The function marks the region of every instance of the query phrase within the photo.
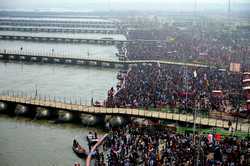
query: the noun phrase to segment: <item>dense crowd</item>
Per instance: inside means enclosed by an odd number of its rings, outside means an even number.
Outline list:
[[[133,40],[137,39],[152,40],[160,40],[163,42],[157,45],[131,44],[127,46],[127,58],[131,60],[140,59],[168,60],[172,60],[204,63],[216,65],[228,65],[232,62],[245,63],[250,55],[250,48],[248,44],[249,41],[245,41],[246,36],[237,32],[238,36],[237,37],[228,32],[227,33],[223,32],[223,26],[218,32],[209,30],[207,27],[203,27],[202,31],[195,26],[182,29],[181,30],[175,27],[163,29],[137,30],[131,31],[128,36],[128,39]]]
[[[211,110],[228,111],[232,110],[235,105],[235,97],[232,97],[231,94],[239,94],[242,87],[240,74],[235,74],[225,71],[220,71],[216,69],[199,69],[171,66],[160,66],[154,65],[152,66],[141,66],[132,68],[128,75],[124,79],[124,86],[115,93],[113,88],[109,91],[107,103],[108,106],[125,107],[160,107],[168,105],[172,107],[185,108],[195,107],[197,103],[202,109]],[[237,35],[231,35],[230,30],[224,30],[228,28],[222,24],[216,23],[216,30],[208,26],[204,26],[200,28],[196,25],[189,24],[180,26],[174,25],[161,28],[150,29],[150,27],[141,28],[132,30],[127,34],[127,38],[131,40],[139,39],[150,40],[158,40],[163,41],[155,45],[143,44],[129,44],[124,48],[120,49],[121,52],[125,53],[126,57],[131,60],[147,59],[160,60],[171,60],[189,62],[198,62],[204,64],[209,64],[227,67],[227,71],[230,63],[240,63],[242,69],[249,67],[250,47],[246,44],[247,40],[243,33],[237,32]],[[221,91],[221,94],[215,93],[212,91]],[[145,23],[153,23],[149,21]]]
[[[117,129],[112,131],[107,138],[103,147],[107,152],[107,156],[102,155],[97,157],[102,159],[97,161],[96,165],[105,165],[106,162],[108,166],[135,166],[139,165],[144,166],[189,166],[198,165],[211,166],[215,165],[232,166],[247,166],[250,162],[250,142],[246,140],[241,140],[235,137],[226,137],[223,141],[217,133],[206,135],[197,135],[194,137],[189,134],[178,134],[175,132],[167,129],[156,127],[158,128],[152,127],[135,128],[128,126],[121,129]]]
[[[171,43],[163,45],[156,46],[142,45],[129,45],[127,48],[128,52],[127,53],[127,58],[134,60],[149,60],[147,59],[160,60],[181,61],[197,63],[197,62],[202,63],[217,65],[224,65],[224,66],[228,65],[232,62],[240,63],[250,55],[250,48],[244,47],[238,48],[234,48],[234,50],[230,50],[217,42],[213,42],[213,44],[204,44],[207,46],[195,46],[194,42],[187,41],[183,43]],[[202,43],[201,41],[197,41],[197,43]]]
[[[166,65],[154,64],[152,65],[140,65],[136,67],[132,67],[124,78],[122,87],[115,93],[113,88],[109,92],[107,102],[107,106],[114,107],[131,107],[136,108],[140,107],[147,108],[151,107],[158,108],[162,108],[167,106],[175,108],[175,107],[183,109],[195,108],[199,106],[200,109],[223,111],[231,111],[235,105],[235,102],[230,94],[239,93],[242,87],[241,82],[241,75],[237,74],[210,68],[195,68],[172,65]]]
[[[192,110],[196,108],[209,111],[233,112],[237,109],[242,92],[242,74],[216,68],[206,68],[176,65],[163,65],[159,63],[152,64],[144,64],[131,67],[123,78],[122,85],[116,89],[112,87],[108,92],[108,97],[106,101],[106,106],[111,107],[150,108],[177,108],[180,110]],[[216,165],[231,166],[245,166],[250,164],[250,142],[246,140],[241,140],[235,137],[226,137],[222,140],[219,134],[214,133],[207,135],[202,134],[193,136],[189,134],[177,134],[176,132],[166,129],[150,127],[134,128],[130,126],[123,127],[125,128],[113,130],[105,141],[104,148],[108,150],[107,159],[108,166],[133,166],[137,165],[150,166],[186,166],[199,165],[212,166]],[[163,29],[153,29],[147,28],[130,31],[127,35],[128,40],[142,39],[147,40],[160,40],[162,41],[154,45],[144,44],[129,44],[124,48],[119,49],[121,54],[125,53],[126,57],[131,60],[147,60],[151,59],[156,60],[168,60],[190,62],[197,62],[228,67],[230,63],[241,63],[241,67],[245,69],[249,66],[250,48],[247,43],[249,39],[245,40],[247,37],[239,33],[237,37],[232,35],[229,31],[223,32],[226,29],[220,29],[204,27],[202,30],[193,25],[189,25],[183,29],[173,26]],[[104,165],[105,156],[101,153],[101,162],[97,162],[97,165]]]

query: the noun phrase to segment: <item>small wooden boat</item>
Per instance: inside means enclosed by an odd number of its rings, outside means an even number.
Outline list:
[[[85,148],[83,148],[74,138],[73,143],[73,144],[72,148],[76,155],[81,158],[85,158],[89,155],[88,154]]]

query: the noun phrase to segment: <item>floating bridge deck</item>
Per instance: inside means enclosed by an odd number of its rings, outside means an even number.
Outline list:
[[[23,26],[0,26],[0,31],[14,31],[31,32],[53,32],[70,33],[94,33],[111,34],[121,34],[123,33],[119,30],[115,28],[91,28],[93,27],[87,28],[72,28],[54,27],[41,27],[29,26],[31,27]]]
[[[194,119],[193,115],[187,114],[182,114],[172,113],[161,111],[153,111],[137,109],[125,108],[114,108],[98,107],[83,105],[79,103],[77,104],[72,104],[66,103],[52,99],[38,98],[26,96],[2,95],[0,97],[0,101],[5,102],[11,102],[19,104],[31,105],[39,107],[52,108],[80,113],[95,114],[113,115],[130,116],[144,118],[151,118],[165,120],[171,120],[189,123],[193,123]],[[195,120],[196,124],[213,127],[228,128],[228,121],[211,118],[197,116]],[[246,123],[241,123],[240,121],[239,126],[240,130],[243,131],[247,132],[250,124]],[[233,123],[233,127],[237,126],[235,125],[237,124]]]
[[[114,68],[117,67],[117,68],[122,67],[128,68],[130,65],[147,64],[154,64],[159,63],[163,65],[176,65],[194,67],[205,68],[210,66],[200,64],[190,63],[178,62],[168,61],[160,60],[162,61],[154,60],[134,60],[124,61],[114,60],[96,59],[82,58],[62,56],[52,55],[53,54],[47,55],[34,55],[23,52],[23,53],[19,51],[15,52],[8,52],[5,50],[0,50],[0,60],[4,60],[23,61],[27,62],[44,63],[52,63],[61,64],[80,65],[84,65],[97,66]]]
[[[0,33],[0,40],[21,40],[26,41],[43,42],[47,42],[66,43],[77,43],[88,44],[107,45],[125,45],[129,43],[134,43],[132,44],[140,43],[144,43],[153,44],[156,42],[154,41],[132,41],[122,40],[104,39],[91,39],[77,38],[71,37],[73,38],[67,37],[59,37],[43,36],[39,36],[19,35],[1,35]]]
[[[33,35],[35,36],[29,35],[13,35],[5,34],[7,35],[1,34],[0,35],[0,40],[21,40],[26,41],[43,42],[47,42],[66,43],[77,43],[88,44],[107,45],[126,45],[130,44],[135,45],[153,45],[155,46],[161,44],[166,44],[167,42],[168,41],[160,40],[145,40],[141,39],[135,40],[118,40],[111,38],[90,39],[84,38],[67,37],[47,36],[43,36]]]
[[[116,23],[108,21],[70,21],[62,20],[64,21],[54,20],[20,20],[4,19],[0,19],[0,25],[17,26],[39,26],[58,27],[83,27],[102,28],[114,28],[117,26]]]

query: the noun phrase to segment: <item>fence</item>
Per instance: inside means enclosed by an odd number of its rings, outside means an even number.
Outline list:
[[[57,52],[52,48],[51,47],[51,51],[38,50],[39,51],[24,50],[20,48],[21,49],[0,49],[0,54],[10,55],[21,56],[38,57],[46,57],[57,58],[76,59],[83,60],[87,60],[92,61],[90,60],[97,61],[112,61],[116,62],[117,61],[112,59],[114,58],[106,58],[108,57],[103,58],[98,55],[99,56],[94,55],[95,57],[96,58],[92,58],[93,54],[92,53],[88,53],[80,55],[79,54],[77,55],[73,53],[72,52],[71,54],[69,49],[68,53],[64,53],[68,51],[62,50],[61,49],[59,53],[57,50]]]
[[[80,96],[68,96],[70,97],[62,96],[56,96],[47,94],[43,94],[39,93],[35,90],[27,91],[18,91],[10,90],[0,91],[0,96],[7,96],[20,98],[24,98],[32,100],[46,101],[53,102],[59,102],[67,104],[85,105],[90,106],[91,100],[87,100]]]
[[[28,95],[25,93],[19,93],[12,91],[1,92],[0,100],[5,101],[14,102],[24,104],[28,104],[38,106],[47,107],[51,107],[59,109],[63,109],[71,111],[87,113],[92,114],[101,114],[108,115],[106,114],[122,115],[126,115],[144,118],[154,118],[164,120],[171,120],[183,122],[188,123],[194,123],[207,126],[215,127],[228,128],[228,121],[206,117],[196,116],[195,121],[194,120],[194,116],[189,114],[174,113],[161,111],[157,110],[153,111],[140,109],[124,108],[118,108],[96,107],[88,105],[84,105],[80,100],[73,100],[75,101],[70,100],[70,102],[66,102],[66,100],[58,100],[58,98],[50,96],[43,96],[34,94]],[[247,132],[249,129],[249,123],[238,122],[239,130]],[[231,125],[235,128],[236,124],[234,121]]]

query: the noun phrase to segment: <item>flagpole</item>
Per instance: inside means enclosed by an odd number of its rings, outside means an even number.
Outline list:
[[[193,127],[193,132],[194,144],[195,142],[195,137],[196,123],[196,119],[197,105],[197,100],[195,100],[194,107],[193,120],[194,121],[193,124],[194,122]],[[193,74],[196,79],[197,75],[196,69],[193,73]]]
[[[196,123],[196,105],[194,111],[193,119],[194,123],[193,121],[193,132],[194,142],[195,144],[195,137]]]
[[[185,66],[185,79],[186,93],[186,97],[185,101],[186,99],[185,104],[185,108],[187,112],[187,108],[188,96],[187,97],[188,93],[187,95],[188,91],[187,78],[187,66]]]

